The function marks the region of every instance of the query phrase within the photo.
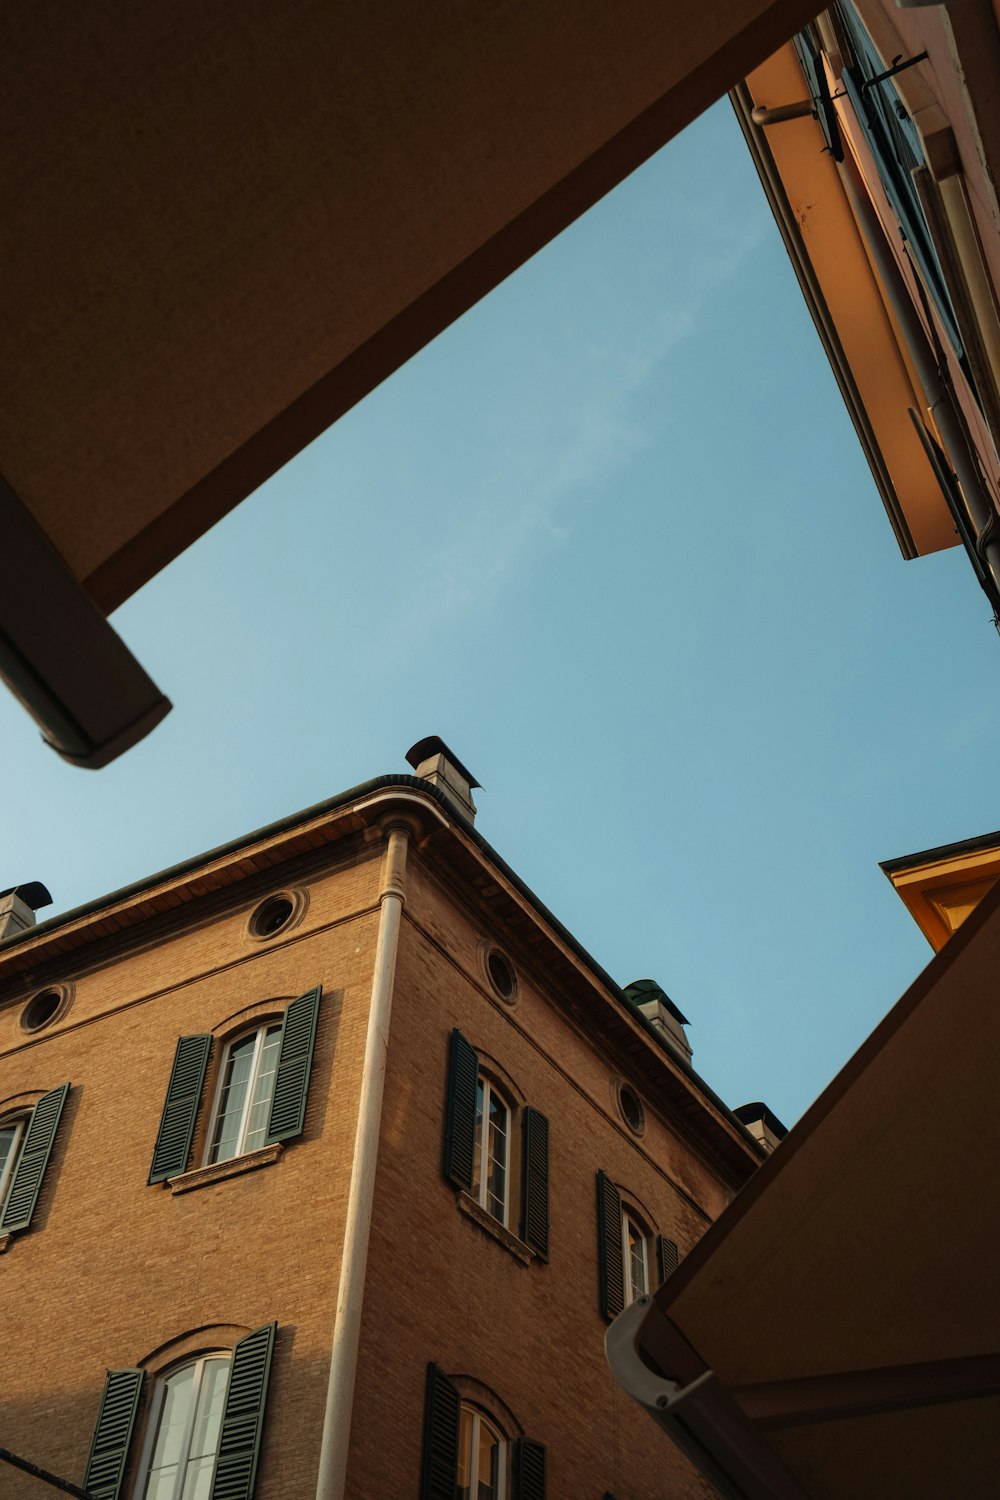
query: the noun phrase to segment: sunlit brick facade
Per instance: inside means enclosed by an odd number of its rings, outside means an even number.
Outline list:
[[[746,1131],[494,853],[438,787],[406,775],[376,782],[0,944],[0,1132],[8,1128],[0,1264],[4,1309],[4,1446],[103,1500],[301,1500],[342,1496],[463,1494],[640,1499],[664,1493],[663,1451],[651,1426],[616,1389],[602,1353],[607,1314],[671,1270],[754,1170],[761,1155]],[[43,1481],[0,1464],[0,1491],[9,1500],[44,1500]],[[669,1479],[674,1497],[708,1493],[680,1456]]]

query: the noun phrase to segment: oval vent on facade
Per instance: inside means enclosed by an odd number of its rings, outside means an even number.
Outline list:
[[[39,992],[28,1001],[21,1012],[20,1021],[22,1029],[28,1032],[36,1032],[49,1025],[63,1013],[69,1003],[70,995],[66,988],[52,987]]]
[[[301,910],[301,906],[294,893],[282,893],[267,898],[252,913],[249,923],[249,931],[253,937],[262,940],[273,937],[288,927]]]
[[[510,962],[500,950],[494,948],[489,951],[486,957],[487,974],[494,989],[503,1000],[510,1002],[514,998],[517,988],[517,980],[515,972]]]

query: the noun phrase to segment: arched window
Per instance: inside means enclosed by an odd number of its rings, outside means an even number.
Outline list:
[[[497,1427],[478,1407],[463,1403],[460,1409],[456,1487],[456,1500],[506,1500],[508,1493],[508,1444]]]
[[[501,1224],[507,1225],[509,1202],[509,1159],[511,1110],[499,1088],[490,1078],[480,1073],[477,1079],[473,1181],[473,1195],[484,1209]]]
[[[227,1352],[206,1354],[167,1374],[157,1383],[146,1451],[135,1500],[208,1500],[215,1468],[232,1355]]]
[[[676,1242],[650,1228],[647,1217],[623,1197],[617,1186],[602,1170],[597,1175],[597,1207],[599,1292],[602,1314],[609,1319],[616,1317],[629,1303],[657,1288],[678,1266],[678,1247]]]
[[[474,1378],[463,1375],[449,1377],[434,1363],[428,1366],[424,1434],[419,1500],[545,1500],[547,1461],[545,1445],[518,1433],[519,1423],[500,1398]]]
[[[457,1028],[450,1036],[445,1118],[443,1174],[458,1190],[458,1206],[509,1249],[526,1261],[533,1255],[547,1261],[549,1248],[548,1195],[549,1121],[541,1111],[520,1101],[516,1085],[498,1062],[481,1056]],[[496,1233],[497,1226],[508,1233]]]
[[[209,1128],[206,1164],[224,1161],[250,1153],[266,1143],[270,1112],[282,1035],[282,1024],[273,1022],[245,1035],[230,1043],[223,1060],[213,1115]]]

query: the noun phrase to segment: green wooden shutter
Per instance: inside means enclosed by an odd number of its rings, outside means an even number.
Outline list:
[[[548,1260],[549,1215],[548,1200],[549,1157],[549,1121],[541,1112],[528,1106],[523,1112],[522,1238],[543,1259]]]
[[[679,1255],[676,1243],[660,1234],[657,1238],[657,1257],[660,1281],[662,1284],[672,1272],[676,1270],[679,1263]]]
[[[251,1500],[256,1479],[267,1390],[277,1324],[271,1323],[256,1330],[242,1339],[235,1347],[220,1431],[218,1455],[209,1500]]]
[[[597,1175],[599,1279],[601,1312],[610,1320],[624,1309],[624,1273],[622,1247],[622,1221],[621,1198],[616,1188],[602,1170]]]
[[[546,1500],[546,1449],[544,1445],[526,1438],[520,1438],[514,1446],[513,1481],[513,1500]]]
[[[0,1216],[0,1233],[28,1229],[35,1209],[70,1085],[66,1083],[44,1095],[36,1105],[26,1132],[23,1145]]]
[[[443,1171],[446,1178],[471,1193],[473,1186],[476,1105],[479,1062],[477,1054],[461,1033],[456,1029],[451,1032]]]
[[[150,1171],[148,1183],[161,1182],[186,1170],[188,1166],[213,1038],[208,1034],[183,1037],[178,1041]]]
[[[436,1365],[428,1364],[427,1376],[420,1500],[454,1500],[456,1489],[460,1400],[457,1389]]]
[[[299,1137],[303,1129],[322,988],[316,987],[292,1002],[285,1013],[267,1136],[267,1144]]]
[[[136,1369],[123,1369],[108,1372],[83,1484],[84,1489],[96,1500],[118,1500],[125,1474],[144,1377],[143,1371]]]

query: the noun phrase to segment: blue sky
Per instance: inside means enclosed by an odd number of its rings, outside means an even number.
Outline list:
[[[31,722],[2,694],[4,882],[44,879],[61,911],[383,772],[400,769],[411,742],[440,733],[482,781],[478,827],[619,982],[656,977],[689,1017],[695,1065],[730,1105],[762,1097],[791,1124],[926,963],[931,952],[878,869],[878,860],[987,831],[1000,824],[993,770],[1000,729],[1000,645],[966,559],[957,551],[903,563],[728,105],[722,102],[438,339],[115,614],[117,629],[176,706],[168,721],[120,761],[96,775],[68,768],[41,746]]]

